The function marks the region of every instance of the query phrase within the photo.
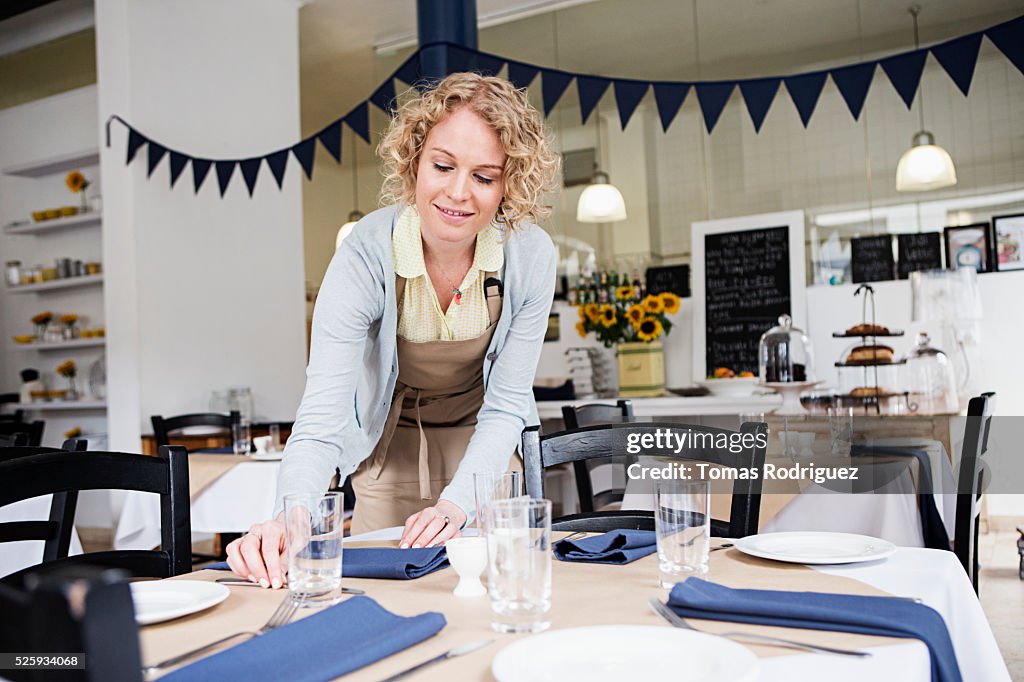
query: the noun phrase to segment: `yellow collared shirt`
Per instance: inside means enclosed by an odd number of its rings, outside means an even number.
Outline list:
[[[424,259],[419,216],[414,207],[407,207],[402,211],[394,230],[392,244],[396,274],[407,280],[399,312],[398,335],[407,341],[420,342],[439,340],[466,340],[476,338],[485,331],[490,323],[483,285],[484,272],[499,272],[504,262],[500,231],[492,225],[477,235],[474,260],[459,288],[463,295],[459,305],[453,300],[446,313],[442,309],[427,272]]]

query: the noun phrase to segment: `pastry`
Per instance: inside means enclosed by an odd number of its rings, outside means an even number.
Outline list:
[[[892,348],[882,345],[861,345],[853,348],[847,356],[845,362],[848,364],[860,364],[889,363],[893,361],[894,352]]]
[[[853,389],[850,393],[851,397],[857,398],[876,397],[884,394],[884,390],[879,387],[859,387]]]
[[[883,335],[891,333],[888,328],[880,325],[865,323],[855,325],[845,331],[847,335]]]

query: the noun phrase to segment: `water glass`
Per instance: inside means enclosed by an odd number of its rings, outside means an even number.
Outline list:
[[[280,425],[276,423],[270,424],[268,433],[270,438],[269,447],[269,452],[276,452],[281,450],[280,429]]]
[[[236,456],[246,456],[250,453],[251,435],[251,428],[249,423],[245,422],[241,422],[232,425],[232,431],[233,451]]]
[[[852,407],[830,406],[828,410],[828,415],[831,449],[832,455],[845,456],[850,456],[853,437],[853,426],[854,416]]]
[[[658,484],[655,495],[655,523],[660,587],[671,589],[675,584],[691,576],[703,577],[708,573],[710,546],[710,501],[708,480],[692,481],[666,481]]]
[[[304,493],[286,495],[284,499],[285,521],[285,534],[289,592],[307,606],[321,606],[335,603],[341,598],[342,550],[344,531],[344,506],[342,492]]]
[[[482,513],[484,506],[491,500],[511,499],[523,495],[522,472],[517,471],[509,472],[504,471],[500,472],[492,472],[474,473],[474,480],[476,527],[481,530]]]
[[[534,500],[524,497],[504,500],[493,500],[485,505],[483,512],[488,556],[488,582],[492,613],[492,628],[498,632],[515,633],[544,631],[550,624],[549,614],[551,606],[551,502],[547,500]]]

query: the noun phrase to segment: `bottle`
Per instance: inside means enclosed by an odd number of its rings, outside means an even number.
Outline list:
[[[644,288],[639,277],[639,269],[634,269],[632,286],[634,290],[634,298],[641,301],[644,297]]]
[[[575,306],[579,305],[579,292],[578,283],[574,283],[567,291],[567,303],[571,306]]]
[[[608,297],[608,279],[607,272],[602,270],[599,277],[599,285],[597,291],[597,296],[599,304],[607,304],[609,300]]]

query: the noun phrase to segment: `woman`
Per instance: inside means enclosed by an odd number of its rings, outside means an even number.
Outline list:
[[[554,293],[556,254],[549,236],[532,222],[550,210],[539,202],[553,186],[560,158],[551,150],[539,115],[522,92],[503,79],[458,72],[401,106],[378,149],[385,169],[384,200],[395,203],[363,218],[335,255],[326,274],[315,308],[306,388],[281,467],[274,520],[257,525],[226,549],[233,571],[268,588],[284,583],[282,500],[287,493],[324,491],[336,468],[352,478],[357,500],[352,532],[404,524],[400,547],[436,546],[457,535],[474,506],[473,473],[508,469],[524,426],[538,421],[531,390]]]

